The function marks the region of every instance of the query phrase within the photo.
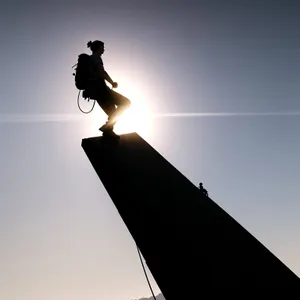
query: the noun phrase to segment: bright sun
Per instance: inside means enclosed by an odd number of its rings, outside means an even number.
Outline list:
[[[151,115],[149,107],[146,104],[145,98],[135,85],[134,86],[125,80],[123,79],[118,82],[119,86],[115,91],[125,96],[131,101],[131,105],[127,111],[125,111],[116,124],[114,131],[118,134],[123,134],[132,132],[136,132],[140,135],[145,138],[149,136],[151,128]],[[102,124],[106,122],[107,118],[106,114],[102,110],[100,118],[98,113],[93,115],[93,121],[89,124],[91,125],[90,129],[95,133],[99,133],[98,129]],[[98,110],[99,108],[96,102],[95,108]]]

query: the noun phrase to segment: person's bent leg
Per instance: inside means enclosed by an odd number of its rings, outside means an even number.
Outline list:
[[[109,94],[110,88],[104,89],[103,88],[96,85],[95,86],[91,86],[92,94],[91,100],[92,99],[94,99],[98,104],[102,110],[106,113],[108,117],[108,121],[102,126],[98,129],[101,131],[113,130],[114,123],[109,123],[109,121],[111,117],[114,113],[116,109],[116,106],[111,102],[113,101],[109,101]]]
[[[116,106],[112,103],[102,103],[102,102],[98,100],[97,102],[102,109],[107,115],[108,116],[108,120],[104,125],[99,128],[99,130],[104,132],[105,131],[112,131],[114,126],[116,122],[112,122],[110,121],[111,117],[114,113],[116,110]]]
[[[117,106],[117,107],[114,112],[110,115],[108,123],[116,123],[118,119],[124,112],[126,110],[130,107],[131,103],[129,99],[128,99],[122,95],[112,90],[109,91],[108,99],[110,103],[112,103]]]
[[[112,116],[116,109],[116,106],[112,103],[102,103],[99,101],[97,101],[97,102],[101,108],[106,114],[110,120],[111,114]]]

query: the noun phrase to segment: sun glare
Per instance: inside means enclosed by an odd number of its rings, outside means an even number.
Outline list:
[[[125,96],[131,101],[131,105],[128,110],[123,113],[116,124],[114,131],[118,134],[124,134],[132,132],[136,132],[140,135],[145,138],[150,134],[151,124],[151,113],[149,108],[146,103],[145,98],[142,93],[136,86],[134,86],[125,80],[118,81],[119,87],[115,91]],[[95,134],[98,130],[99,135],[98,129],[102,123],[106,122],[107,117],[102,111],[99,119],[98,113],[95,113],[93,119],[89,124],[91,129]],[[98,111],[98,106],[96,102],[96,110]],[[95,132],[95,127],[97,129]]]
[[[118,89],[115,90],[120,93],[126,97],[131,101],[131,105],[129,109],[121,116],[116,125],[115,128],[116,133],[121,134],[133,132],[136,132],[142,136],[147,137],[150,131],[151,124],[150,111],[146,104],[145,97],[139,89],[131,84],[125,80],[121,80]]]

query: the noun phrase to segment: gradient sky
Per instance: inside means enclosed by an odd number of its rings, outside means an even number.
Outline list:
[[[85,44],[90,40],[99,39],[105,42],[104,64],[111,77],[120,84],[118,90],[141,96],[131,100],[149,108],[149,113],[156,114],[143,137],[197,186],[201,180],[213,199],[265,245],[299,276],[300,272],[299,199],[300,155],[300,87],[300,4],[293,0],[261,0],[133,1],[60,1],[54,0],[47,2],[22,0],[3,3],[0,13],[1,106],[0,117],[1,151],[0,168],[0,298],[8,300],[127,300],[150,295],[133,241],[81,147],[81,138],[98,135],[97,129],[105,119],[103,113],[97,108],[89,115],[84,115],[78,110],[76,102],[77,93],[71,67],[76,63],[78,54],[88,51]],[[153,282],[155,291],[160,291]]]

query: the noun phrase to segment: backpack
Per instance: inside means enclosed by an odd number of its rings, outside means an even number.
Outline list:
[[[83,53],[78,56],[78,61],[76,65],[75,71],[76,72],[72,74],[75,76],[75,85],[77,89],[81,90],[85,90],[87,86],[88,81],[90,77],[91,64],[90,57],[88,54]]]

